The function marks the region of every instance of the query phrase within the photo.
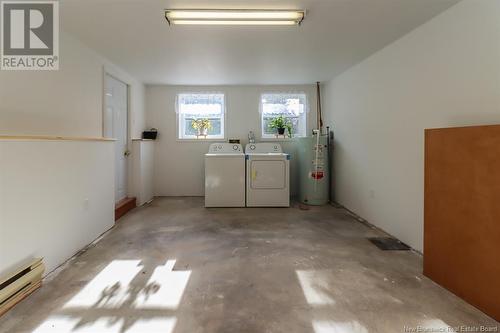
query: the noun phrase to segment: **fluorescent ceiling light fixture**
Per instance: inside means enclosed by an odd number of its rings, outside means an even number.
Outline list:
[[[241,10],[192,10],[182,9],[178,10],[168,9],[165,12],[165,16],[169,24],[190,25],[299,25],[305,17],[305,10],[251,10],[247,9]]]
[[[171,23],[178,25],[294,25],[298,24],[294,21],[257,21],[247,20],[243,21],[217,20],[209,20],[211,21],[203,20],[172,20]]]

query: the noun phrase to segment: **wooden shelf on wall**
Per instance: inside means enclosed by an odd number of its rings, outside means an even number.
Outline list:
[[[0,140],[9,141],[115,141],[117,140],[112,138],[96,137],[77,137],[55,136],[38,136],[24,135],[16,136],[0,135]]]

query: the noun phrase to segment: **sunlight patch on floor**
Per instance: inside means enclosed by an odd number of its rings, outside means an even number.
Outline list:
[[[368,333],[367,329],[357,321],[346,322],[324,321],[312,321],[313,328],[315,333]]]
[[[79,307],[98,307],[115,308],[121,306],[128,297],[128,285],[143,268],[140,264],[141,260],[114,260],[107,266],[95,277],[79,292],[69,301],[64,306],[64,308]]]
[[[163,266],[157,267],[151,277],[148,281],[145,288],[139,293],[135,303],[136,308],[159,308],[174,309],[178,308],[189,279],[191,271],[173,271],[176,260],[170,260]]]
[[[174,311],[179,307],[192,271],[173,271],[176,260],[167,260],[165,265],[157,266],[153,269],[145,269],[140,260],[114,260],[100,272],[58,311],[56,311],[32,333],[143,333],[169,333],[173,331],[177,320]],[[149,272],[152,276],[145,275]]]
[[[443,332],[455,332],[455,331],[451,326],[447,324],[443,321],[439,319],[429,319],[431,320],[426,320],[421,324],[417,327],[423,329],[424,331]]]
[[[120,333],[124,323],[123,319],[117,320],[111,317],[103,317],[93,322],[78,327],[79,319],[62,316],[52,316],[36,329],[32,333]],[[125,331],[128,333],[169,333],[173,332],[176,322],[176,317],[167,317],[165,318],[158,318],[147,320],[140,319],[133,324],[130,328]]]
[[[177,319],[174,317],[166,317],[168,318],[143,319],[139,320],[130,327],[126,332],[129,333],[170,333],[174,330]]]
[[[324,272],[313,271],[297,270],[296,272],[298,279],[303,291],[305,297],[309,305],[331,305],[335,304],[335,300],[328,295],[329,290],[328,275]]]
[[[76,328],[76,327],[80,319],[61,316],[52,316],[44,322],[36,329],[32,333],[67,333],[71,332],[80,333],[91,333],[89,332],[98,333],[119,333],[121,325],[120,321],[112,323],[112,318],[101,318],[90,324]]]

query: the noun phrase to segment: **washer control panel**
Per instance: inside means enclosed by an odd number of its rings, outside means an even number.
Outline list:
[[[209,148],[208,154],[209,153],[218,153],[225,154],[236,153],[240,154],[243,153],[243,149],[241,144],[227,143],[212,143]]]

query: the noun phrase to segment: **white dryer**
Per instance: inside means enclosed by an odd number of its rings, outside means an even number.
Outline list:
[[[205,156],[205,207],[245,207],[245,156],[241,144],[219,143],[214,143],[209,146],[209,151]]]
[[[289,165],[290,155],[283,153],[281,145],[276,143],[251,143],[246,145],[245,151],[246,157],[247,186],[246,189],[246,203],[247,207],[290,207],[290,189],[289,191],[290,176]]]

